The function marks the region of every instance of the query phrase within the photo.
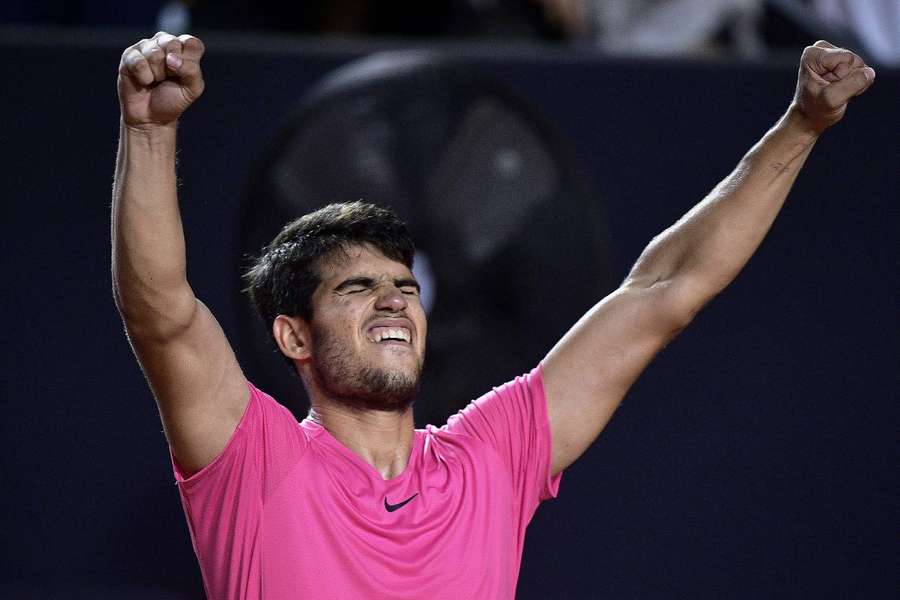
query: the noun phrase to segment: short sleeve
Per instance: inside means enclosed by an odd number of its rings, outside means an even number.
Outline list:
[[[299,460],[307,446],[306,437],[297,421],[289,410],[248,382],[250,400],[239,423],[223,451],[206,467],[187,478],[170,449],[172,464],[198,558],[206,558],[219,566],[214,572],[223,574],[236,567],[228,562],[238,553],[231,551],[247,547],[256,532],[263,505],[272,492]]]
[[[184,472],[170,450],[176,481],[183,491],[192,495],[208,489],[220,495],[228,489],[256,487],[255,493],[262,499],[268,496],[274,488],[299,459],[306,447],[306,438],[293,414],[267,394],[248,382],[250,398],[244,414],[225,448],[210,464],[189,477],[184,477]]]
[[[449,419],[446,427],[448,431],[468,434],[479,439],[493,447],[507,466],[512,476],[515,492],[520,500],[525,518],[529,519],[540,502],[557,496],[561,475],[551,476],[551,457],[552,443],[541,369],[539,364],[530,373],[516,378],[473,401],[464,409]]]

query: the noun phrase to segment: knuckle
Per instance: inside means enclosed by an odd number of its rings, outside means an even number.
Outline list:
[[[155,63],[161,61],[164,55],[163,49],[158,46],[149,47],[142,52],[143,56],[148,60]]]
[[[164,48],[166,52],[173,52],[180,53],[183,47],[182,42],[176,38],[172,38],[164,44]]]
[[[136,43],[126,48],[125,49],[122,54],[123,58],[133,51],[138,51],[140,47],[141,43],[145,40],[141,40]]]
[[[193,51],[202,54],[205,50],[205,46],[201,40],[193,36],[187,36],[183,43],[186,48],[189,48]]]
[[[130,70],[138,70],[148,65],[142,54],[136,50],[132,50],[126,54],[123,62]]]

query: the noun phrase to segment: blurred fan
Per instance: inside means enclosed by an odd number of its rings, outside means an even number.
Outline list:
[[[599,197],[575,163],[572,152],[545,120],[507,89],[483,75],[474,74],[464,63],[421,52],[376,54],[338,70],[309,93],[286,121],[282,132],[253,177],[243,213],[239,243],[241,266],[267,244],[287,221],[331,202],[361,199],[393,208],[410,226],[418,247],[416,271],[430,292],[429,337],[420,401],[416,403],[416,423],[443,423],[447,416],[490,388],[532,368],[568,328],[611,286],[604,221]],[[288,372],[268,336],[248,306],[241,342],[259,363],[246,365],[258,383],[298,413],[303,388]]]

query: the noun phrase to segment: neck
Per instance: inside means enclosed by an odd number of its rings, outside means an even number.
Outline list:
[[[386,480],[400,475],[405,469],[410,458],[414,437],[414,423],[412,406],[408,406],[401,411],[390,411],[353,408],[340,403],[321,398],[314,401],[309,416],[321,425],[343,445],[376,469]]]

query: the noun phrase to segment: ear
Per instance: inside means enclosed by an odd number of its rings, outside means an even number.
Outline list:
[[[273,336],[282,353],[289,358],[302,361],[307,360],[311,354],[311,338],[309,326],[303,318],[283,315],[277,315],[273,322],[272,329]]]

